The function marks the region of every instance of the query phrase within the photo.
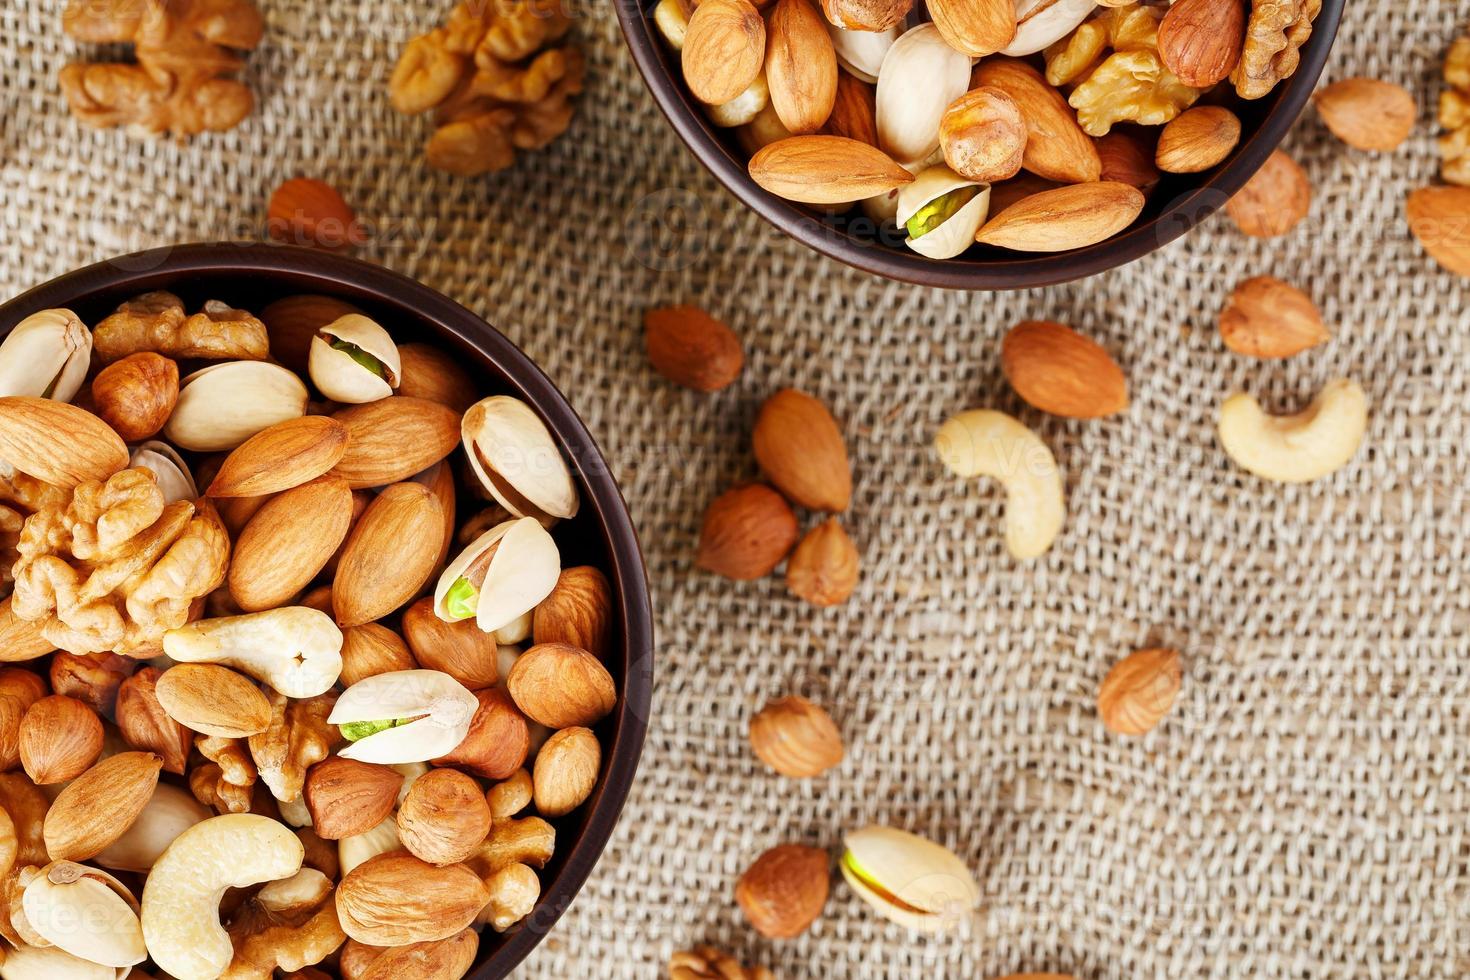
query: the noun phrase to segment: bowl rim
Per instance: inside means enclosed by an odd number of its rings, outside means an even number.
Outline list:
[[[571,458],[585,488],[584,503],[594,506],[604,535],[614,583],[621,598],[625,661],[616,736],[605,752],[607,770],[579,836],[556,876],[540,894],[535,911],[469,974],[475,980],[497,980],[513,970],[548,933],[581,889],[605,848],[627,802],[645,741],[652,702],[653,670],[653,616],[645,562],[627,504],[595,439],[562,393],[536,363],[484,319],[443,294],[400,273],[347,256],[274,243],[230,243],[171,246],[115,257],[63,274],[0,304],[0,336],[31,312],[68,305],[103,291],[126,290],[132,283],[197,274],[285,277],[302,291],[345,292],[366,297],[386,308],[400,308],[452,335],[487,358],[506,383],[538,411]]]
[[[818,219],[814,214],[759,187],[748,175],[745,161],[733,155],[675,76],[665,70],[665,48],[651,21],[652,0],[646,9],[638,0],[614,0],[620,26],[635,63],[657,105],[695,158],[723,187],[777,229],[822,254],[860,270],[900,282],[951,289],[1000,291],[1057,285],[1093,276],[1136,260],[1175,241],[1214,214],[1256,173],[1295,125],[1325,67],[1340,26],[1347,0],[1325,0],[1294,74],[1267,98],[1275,101],[1263,122],[1206,181],[1172,200],[1156,216],[1096,245],[1070,251],[983,261],[932,260],[913,252],[858,240]]]

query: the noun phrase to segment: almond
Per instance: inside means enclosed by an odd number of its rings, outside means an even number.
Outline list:
[[[369,945],[387,947],[447,939],[469,926],[489,902],[491,895],[478,875],[460,863],[439,868],[400,850],[374,857],[356,867],[343,878],[336,891],[335,900],[341,926],[350,938]]]
[[[1281,150],[1273,152],[1262,167],[1226,205],[1226,211],[1242,232],[1251,237],[1269,238],[1287,234],[1309,214],[1312,196],[1311,187],[1306,174],[1296,162]]]
[[[141,352],[122,358],[103,369],[93,380],[91,387],[94,412],[127,442],[145,441],[160,431],[175,407],[179,389],[179,375],[177,365],[173,360],[151,352]]]
[[[659,374],[676,384],[699,391],[712,392],[725,388],[737,379],[743,367],[744,357],[740,339],[728,326],[697,307],[681,305],[653,309],[644,314],[645,342],[650,363]]]
[[[271,196],[268,206],[268,231],[272,238],[285,243],[332,249],[339,249],[364,242],[365,236],[351,208],[336,189],[321,180],[306,178],[293,178],[282,183]]]
[[[594,566],[576,566],[562,570],[552,593],[534,609],[532,634],[536,643],[561,642],[584,649],[600,660],[605,660],[610,652],[611,629],[614,614],[612,590],[607,577]]]
[[[876,147],[878,143],[876,124],[876,95],[874,86],[857,78],[846,71],[840,71],[833,108],[823,130],[825,134],[852,139]]]
[[[44,635],[44,620],[23,620],[15,616],[12,610],[12,596],[0,600],[0,662],[17,662],[33,660],[53,651],[55,647]]]
[[[467,769],[486,779],[499,780],[508,778],[524,765],[530,750],[529,727],[525,717],[505,689],[497,687],[476,691],[479,706],[472,720],[469,731],[461,743],[448,755],[435,760],[433,764]]]
[[[1146,146],[1142,138],[1115,127],[1109,134],[1094,140],[1101,164],[1101,180],[1124,183],[1146,193],[1160,181],[1161,174],[1154,162],[1155,152],[1150,146]]]
[[[990,55],[1007,47],[1015,39],[1018,27],[1014,0],[929,0],[927,7],[930,17],[949,46],[973,58]]]
[[[1002,369],[1011,385],[1024,400],[1043,411],[1063,417],[1089,419],[1115,414],[1128,408],[1127,381],[1122,370],[1104,348],[1063,324],[1047,321],[1029,321],[1018,324],[1007,333],[1002,345]]]
[[[227,578],[230,593],[242,611],[251,612],[283,606],[299,593],[322,571],[347,536],[353,513],[353,495],[344,479],[327,475],[269,498],[237,536]]]
[[[595,788],[601,766],[601,746],[596,735],[586,727],[570,727],[554,733],[537,753],[534,766],[534,798],[538,812],[544,817],[551,819],[567,815],[581,805]]]
[[[300,486],[330,471],[342,458],[348,446],[348,429],[342,422],[323,416],[304,416],[270,426],[248,439],[227,456],[207,491],[208,496],[220,498],[255,497],[287,490]]]
[[[415,780],[405,796],[396,816],[399,838],[405,848],[416,857],[435,865],[455,864],[469,859],[491,831],[492,817],[484,792],[473,778],[451,769],[434,769]]]
[[[129,453],[121,437],[96,415],[69,404],[48,399],[19,396],[0,397],[0,458],[18,471],[55,486],[71,488],[88,481],[103,481],[128,465]]]
[[[379,620],[414,598],[432,573],[442,546],[443,523],[437,498],[428,488],[416,483],[396,483],[384,489],[369,505],[348,536],[333,583],[332,598],[338,624],[344,628]]]
[[[721,105],[738,97],[760,75],[766,50],[766,27],[759,11],[747,0],[705,0],[695,8],[687,26],[681,58],[685,81],[694,96],[708,105]]]
[[[1048,83],[1040,72],[1025,62],[1009,58],[992,58],[979,62],[972,74],[972,86],[987,86],[1004,92],[1015,102],[1026,125],[1027,137],[1022,165],[1027,170],[1043,178],[1066,184],[1095,182],[1102,178],[1101,163],[1097,147],[1078,124],[1076,116],[1063,95]]]
[[[52,656],[47,673],[54,693],[73,698],[84,703],[101,716],[112,716],[120,684],[138,667],[138,662],[132,658],[110,653],[79,655],[59,652]],[[6,675],[0,670],[0,680]],[[0,687],[0,697],[4,696]]]
[[[1446,269],[1458,275],[1470,277],[1470,188],[1458,187],[1431,187],[1412,192],[1407,203],[1407,216],[1412,233],[1426,251]],[[0,450],[0,459],[5,454]]]
[[[18,743],[20,760],[27,775],[38,785],[61,783],[74,779],[95,763],[103,748],[103,726],[96,712],[79,700],[59,695],[52,695],[35,701],[27,710],[19,726]]]
[[[1195,88],[1208,89],[1228,77],[1239,61],[1244,47],[1246,30],[1246,6],[1243,0],[1177,0],[1165,16],[1158,30],[1159,55],[1165,66],[1185,84]]]
[[[844,204],[876,196],[912,182],[915,177],[875,146],[852,139],[827,135],[805,135],[779,140],[761,149],[750,159],[749,172],[753,180],[767,191],[785,199],[810,204]]]
[[[1171,708],[1181,686],[1181,671],[1179,653],[1166,649],[1150,649],[1135,652],[1114,666],[1103,681],[1098,694],[1098,713],[1109,731],[1123,735],[1142,735],[1155,728]]]
[[[617,695],[615,684],[606,668],[588,652],[561,642],[534,645],[517,659],[507,679],[507,687],[518,708],[533,720],[554,729],[578,726],[589,727],[608,715],[616,705]]]
[[[1401,86],[1380,80],[1360,77],[1341,80],[1322,88],[1313,96],[1317,109],[1330,131],[1349,146],[1366,151],[1391,151],[1402,144],[1410,137],[1416,121],[1417,109],[1414,97]]]
[[[1203,106],[1188,110],[1167,124],[1161,132],[1156,151],[1156,165],[1163,171],[1181,174],[1204,172],[1222,163],[1238,144],[1241,136],[1241,123],[1237,116],[1229,110],[1219,106]]]
[[[836,512],[846,511],[852,492],[850,466],[841,431],[835,419],[822,403],[808,394],[791,388],[774,393],[762,406],[754,428],[753,445],[756,460],[772,483],[792,502],[809,509]]]
[[[817,607],[829,607],[846,601],[855,589],[859,578],[860,559],[855,545],[835,518],[830,518],[806,534],[792,554],[786,572],[787,587],[794,594]]]
[[[828,896],[830,881],[829,859],[825,851],[801,845],[781,845],[765,852],[742,875],[736,884],[735,895],[737,902],[753,927],[765,937],[779,939],[792,938],[804,932],[820,914]]]
[[[325,840],[338,840],[364,833],[390,817],[397,803],[405,776],[391,767],[333,757],[314,765],[307,773],[304,785],[304,800],[312,819],[312,826],[318,836]]]
[[[445,351],[437,347],[420,343],[398,344],[400,364],[398,395],[433,401],[461,414],[480,399],[478,387],[466,371]]]
[[[163,760],[149,752],[123,752],[104,760],[80,775],[58,795],[45,816],[43,834],[47,851],[52,860],[84,861],[96,855],[121,837],[135,822],[151,798],[158,781]]]
[[[402,631],[414,658],[422,668],[443,671],[472,691],[492,686],[498,681],[497,658],[498,647],[494,635],[480,630],[472,618],[451,623],[441,619],[434,611],[433,597],[425,597],[413,603],[403,614]]]
[[[376,623],[369,623],[343,630],[341,684],[349,687],[361,680],[378,674],[417,669],[419,665],[402,638],[386,627]]]
[[[362,310],[346,302],[330,297],[312,294],[304,294],[286,297],[270,303],[261,310],[259,319],[266,324],[271,356],[285,366],[302,375],[307,375],[311,342],[321,328],[349,314],[362,314]]]
[[[1331,337],[1316,306],[1306,293],[1280,280],[1270,277],[1257,277],[1242,282],[1233,292],[1220,318],[1219,331],[1226,346],[1234,352],[1252,357],[1278,359],[1290,357],[1327,341]]]
[[[155,692],[160,705],[171,718],[195,732],[223,738],[243,738],[264,732],[271,722],[271,706],[266,697],[250,679],[228,668],[211,664],[178,664],[166,670],[157,680]]]
[[[749,736],[752,749],[761,761],[780,774],[797,779],[813,778],[840,764],[844,756],[843,740],[828,712],[809,700],[799,696],[786,696],[771,702],[751,719]]]
[[[436,402],[399,395],[336,412],[333,417],[347,426],[349,437],[347,450],[331,472],[347,480],[353,489],[381,486],[400,481],[426,470],[451,454],[460,442],[460,414]]]
[[[1022,200],[991,218],[977,235],[977,242],[1023,252],[1060,252],[1094,245],[1127,228],[1142,211],[1146,197],[1137,189],[1122,183],[1106,181],[1071,185],[1040,193]]]
[[[825,21],[808,0],[777,0],[769,19],[765,66],[770,102],[784,126],[793,134],[815,133],[824,125],[832,112],[836,97],[838,71],[835,50]]]
[[[761,484],[749,484],[727,491],[711,503],[704,516],[696,561],[698,567],[735,580],[753,580],[769,574],[785,558],[797,541],[798,523],[790,506],[780,494]]]

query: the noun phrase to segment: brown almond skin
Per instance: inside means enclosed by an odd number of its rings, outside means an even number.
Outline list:
[[[344,980],[401,980],[406,977],[420,977],[424,980],[458,980],[467,975],[475,960],[479,945],[479,934],[472,928],[467,928],[451,937],[437,941],[416,943],[390,948],[374,947],[349,939],[341,950],[340,967]],[[293,980],[319,980],[315,977],[293,977]],[[324,973],[320,980],[330,980]]]
[[[6,596],[0,603],[0,662],[20,662],[33,660],[53,651],[55,647],[43,634],[44,621],[19,620],[12,612],[12,597]]]
[[[1145,196],[1135,188],[1118,182],[1098,182],[1064,186],[1026,198],[992,217],[977,235],[977,242],[1023,252],[1055,252],[1085,247],[1106,240],[1131,225],[1144,208]]]
[[[854,140],[877,147],[875,86],[840,70],[833,109],[822,131],[827,134]]]
[[[1180,689],[1182,673],[1179,654],[1175,651],[1166,649],[1149,649],[1135,652],[1114,666],[1102,682],[1098,696],[1099,715],[1108,730],[1119,735],[1140,736],[1155,728],[1171,708]]]
[[[1004,49],[1014,40],[1018,27],[1015,12],[1014,0],[929,0],[927,6],[931,19],[949,46],[972,57],[983,57]]]
[[[1160,57],[1166,67],[1188,86],[1208,89],[1228,77],[1239,61],[1244,46],[1246,29],[1246,6],[1244,0],[1178,0],[1169,10],[1159,27],[1158,44]]]
[[[913,7],[913,0],[821,0],[824,13],[830,22],[845,29],[877,32],[886,30],[902,23]]]
[[[756,78],[761,71],[766,49],[766,27],[759,11],[747,0],[706,0],[696,7],[688,23],[681,60],[685,81],[694,96],[708,105],[721,105],[739,96]]]
[[[432,573],[441,549],[444,522],[434,492],[417,483],[399,483],[385,488],[366,510],[349,535],[334,578],[332,600],[339,627],[355,626],[381,619],[414,598]]]
[[[347,537],[354,510],[353,493],[341,477],[325,476],[271,497],[249,521],[236,538],[227,579],[230,593],[242,611],[250,612],[271,609],[285,604],[307,586],[323,570]]]
[[[760,483],[733,488],[714,500],[705,513],[696,561],[698,567],[730,579],[743,581],[761,578],[775,569],[796,544],[799,532],[797,520],[790,506],[780,494]]]
[[[561,642],[534,645],[517,659],[507,679],[507,688],[517,707],[531,719],[555,730],[577,726],[590,727],[611,713],[617,702],[616,686],[606,667],[588,652]]]
[[[775,847],[761,855],[739,879],[735,891],[736,900],[753,928],[768,938],[788,939],[804,933],[820,914],[828,896],[830,884],[830,865],[827,852],[811,847],[787,844]]]
[[[52,400],[20,396],[0,397],[0,457],[16,469],[49,484],[69,489],[88,481],[103,481],[128,465],[129,453],[121,437],[97,416],[73,405]]]
[[[601,570],[591,566],[576,566],[562,571],[552,592],[534,611],[532,634],[536,643],[561,642],[586,650],[601,661],[609,655],[613,612],[612,586]]]
[[[335,298],[313,294],[301,294],[280,299],[269,304],[260,311],[259,318],[266,325],[270,343],[270,355],[285,366],[304,377],[308,374],[310,344],[319,329],[346,315],[363,313],[359,308]]]
[[[419,343],[398,344],[401,369],[397,394],[435,402],[462,413],[479,400],[478,388],[467,372],[447,353],[431,345]]]
[[[308,771],[304,785],[305,803],[312,816],[312,827],[323,840],[337,840],[366,832],[391,815],[404,779],[403,775],[390,767],[334,757],[315,765]]]
[[[765,475],[791,501],[808,509],[833,512],[844,512],[850,504],[852,491],[850,465],[840,427],[824,404],[810,395],[794,389],[784,389],[773,394],[763,405],[757,418],[752,437],[754,454]]]
[[[787,587],[794,594],[817,607],[830,607],[846,601],[855,589],[859,580],[860,560],[857,550],[851,539],[835,518],[830,518],[808,532],[791,555],[786,574]]]
[[[743,349],[740,339],[728,326],[697,307],[687,305],[653,308],[644,317],[646,350],[650,363],[659,374],[676,384],[699,391],[712,392],[726,388],[739,377],[744,363]]]
[[[400,850],[369,859],[346,875],[334,893],[341,926],[350,938],[369,945],[389,947],[447,939],[470,925],[489,900],[489,893],[479,876],[461,863],[438,868]]]
[[[439,403],[401,394],[339,411],[332,416],[347,426],[349,439],[347,449],[332,472],[346,479],[353,489],[376,487],[407,479],[428,469],[451,454],[460,443],[460,413]]]
[[[752,179],[765,190],[785,199],[810,204],[845,204],[879,195],[912,182],[915,177],[881,150],[866,143],[844,137],[818,134],[793,136],[769,144],[753,155],[747,168]]]
[[[769,19],[765,65],[771,104],[781,121],[792,134],[814,133],[820,130],[830,116],[836,99],[838,68],[834,47],[825,22],[809,0],[777,0]]]
[[[1348,145],[1360,150],[1383,152],[1394,150],[1411,136],[1416,121],[1417,107],[1413,96],[1401,86],[1380,80],[1367,78],[1347,78],[1331,84],[1319,90],[1313,97],[1320,115],[1331,132]]]
[[[145,441],[160,431],[175,407],[179,388],[179,375],[177,364],[172,360],[150,351],[128,356],[104,368],[93,380],[91,388],[95,412],[127,442]]]
[[[433,597],[425,597],[416,601],[405,610],[402,620],[403,633],[415,660],[424,668],[438,670],[448,674],[471,691],[492,686],[499,680],[497,663],[498,645],[493,635],[481,631],[472,619],[451,623],[440,619],[434,612]]]
[[[1460,276],[1470,277],[1470,188],[1458,187],[1431,187],[1412,192],[1407,203],[1407,216],[1411,231],[1422,247],[1444,268]]]
[[[170,717],[162,707],[156,695],[157,682],[163,671],[156,667],[146,665],[121,684],[117,700],[117,725],[124,741],[132,748],[158,753],[167,771],[182,775],[193,743],[194,733]]]
[[[1161,179],[1161,174],[1154,161],[1155,148],[1144,144],[1142,137],[1115,128],[1112,132],[1094,140],[1101,166],[1101,180],[1127,184],[1145,193],[1152,189]]]
[[[1011,58],[987,58],[977,64],[972,74],[972,87],[986,86],[1006,93],[1016,104],[1028,130],[1022,165],[1026,170],[1043,178],[1065,184],[1091,182],[1103,179],[1099,153],[1092,139],[1079,126],[1075,113],[1061,93],[1048,83],[1040,72],[1026,62]]]
[[[226,457],[206,494],[213,497],[253,497],[285,491],[302,485],[330,471],[342,459],[348,444],[348,429],[341,421],[322,416],[306,416],[278,423],[249,438]]]
[[[1202,106],[1188,110],[1163,127],[1156,150],[1156,163],[1161,171],[1183,174],[1204,172],[1222,163],[1238,144],[1241,134],[1241,122],[1232,111],[1219,106]]]
[[[193,731],[225,738],[243,738],[266,731],[271,719],[271,706],[254,682],[230,669],[213,664],[178,664],[164,671],[156,683],[156,694],[160,704],[170,716]]]
[[[1220,317],[1219,330],[1225,345],[1233,352],[1257,358],[1278,359],[1291,357],[1327,341],[1330,335],[1314,302],[1301,290],[1273,277],[1257,277],[1242,282],[1234,291]]]
[[[1001,361],[1004,374],[1017,393],[1032,406],[1061,417],[1084,419],[1100,418],[1123,411],[1128,407],[1127,381],[1122,370],[1104,348],[1063,324],[1049,321],[1026,321],[1008,331],[1002,345]]]
[[[585,727],[570,727],[554,733],[539,750],[534,763],[534,797],[538,811],[544,818],[555,819],[573,811],[585,801],[595,787],[601,766],[601,746],[595,734]]]
[[[1252,237],[1269,238],[1287,234],[1306,218],[1310,210],[1312,195],[1310,182],[1301,167],[1284,152],[1276,150],[1262,167],[1226,205],[1226,210],[1242,233]]]
[[[448,755],[435,760],[433,764],[466,769],[484,778],[495,780],[506,779],[524,764],[529,751],[529,728],[521,711],[506,691],[499,688],[488,688],[474,692],[480,703],[465,739]]]
[[[159,777],[163,761],[156,755],[145,752],[123,752],[98,763],[79,776],[60,793],[45,816],[43,831],[46,848],[52,860],[84,861],[96,855],[119,838],[131,827],[151,798]]]
[[[52,695],[35,701],[26,712],[21,722],[19,732],[19,756],[26,773],[38,786],[70,781],[92,766],[100,754],[103,744],[103,726],[95,711],[81,701],[59,695]]]

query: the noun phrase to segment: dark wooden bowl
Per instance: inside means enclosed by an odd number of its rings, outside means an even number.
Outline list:
[[[1147,255],[1193,229],[1227,202],[1260,167],[1292,127],[1312,93],[1336,37],[1346,0],[1325,0],[1296,73],[1263,100],[1229,102],[1243,123],[1243,139],[1226,161],[1202,175],[1164,175],[1135,225],[1113,238],[1090,247],[1056,254],[1024,254],[977,245],[955,260],[931,260],[905,247],[902,235],[881,229],[859,211],[834,217],[777,197],[760,188],[748,175],[746,157],[726,131],[712,126],[684,84],[678,54],[668,49],[651,18],[656,0],[616,0],[618,17],[633,58],[661,110],[696,157],[735,196],[782,231],[818,251],[857,268],[892,279],[921,285],[974,290],[1001,290],[1053,285],[1095,275]]]
[[[534,913],[503,937],[486,928],[472,976],[477,980],[494,980],[508,974],[551,929],[586,880],[608,840],[628,795],[644,741],[652,690],[652,618],[644,562],[625,502],[595,442],[562,393],[530,359],[482,319],[428,287],[375,265],[316,251],[265,245],[192,245],[133,254],[72,272],[0,305],[0,338],[25,317],[44,308],[67,307],[92,325],[127,298],[155,289],[177,292],[191,309],[210,297],[256,312],[276,298],[297,293],[321,293],[341,298],[382,319],[398,340],[427,340],[458,354],[489,394],[514,394],[534,407],[562,445],[579,480],[583,500],[579,516],[556,531],[566,564],[594,563],[606,571],[614,590],[618,640],[607,665],[618,685],[619,699],[614,712],[597,727],[604,751],[603,773],[589,801],[572,814],[555,822],[558,848],[542,875],[544,887]]]

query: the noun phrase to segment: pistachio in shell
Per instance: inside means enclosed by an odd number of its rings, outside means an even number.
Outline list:
[[[182,378],[177,404],[162,432],[167,441],[181,448],[198,452],[214,452],[234,449],[253,435],[275,424],[304,415],[308,399],[307,388],[294,373],[281,366],[262,361],[234,361],[211,365]]]
[[[989,210],[990,185],[965,178],[944,165],[936,165],[921,172],[913,183],[900,189],[895,216],[897,223],[908,231],[906,242],[909,248],[930,258],[945,259],[957,257],[974,244],[975,236],[987,218]]]
[[[558,518],[567,519],[575,516],[579,506],[579,495],[570,470],[554,438],[544,423],[526,403],[510,396],[494,396],[476,403],[464,414],[461,424],[462,441],[473,472],[487,491],[516,517]]]
[[[542,602],[555,588],[561,570],[559,551],[549,533],[533,518],[525,517],[498,525],[480,536],[446,567],[434,590],[434,612],[441,619],[452,623],[473,617],[482,631],[492,633],[515,622]]]
[[[476,696],[446,673],[430,670],[405,670],[373,675],[351,686],[337,699],[327,723],[338,726],[349,744],[338,753],[342,758],[385,765],[422,762],[450,754],[465,738],[480,704]]]
[[[398,386],[402,373],[401,362],[397,346],[384,328],[363,314],[350,313],[321,328],[312,339],[309,355],[309,373],[312,381],[326,398],[345,404],[361,404],[389,397]]]
[[[839,866],[846,881],[871,908],[899,925],[925,933],[945,932],[969,916],[979,899],[979,888],[972,874],[960,858],[947,849],[920,836],[891,827],[870,826],[846,835],[846,849]]]
[[[16,395],[49,398],[69,403],[83,384],[90,364],[93,346],[92,335],[75,313],[66,309],[49,309],[32,314],[15,326],[0,345],[0,396]]]

